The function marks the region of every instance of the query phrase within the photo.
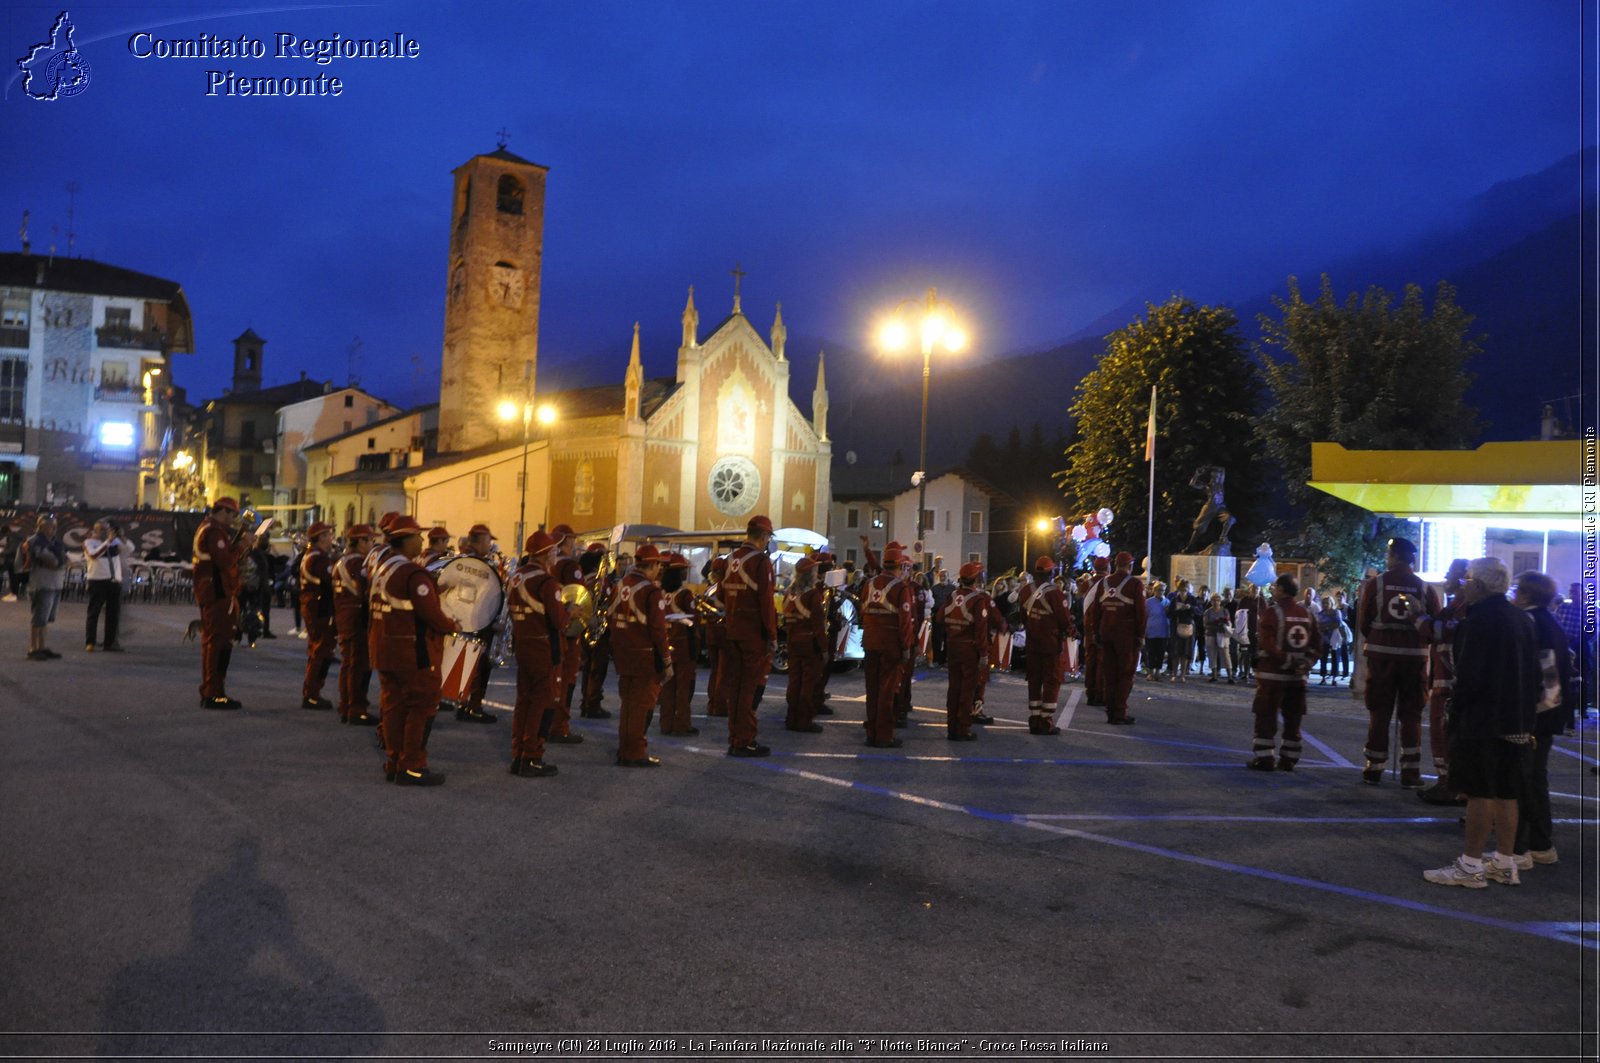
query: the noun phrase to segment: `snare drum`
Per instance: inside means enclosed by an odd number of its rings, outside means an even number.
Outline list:
[[[445,638],[441,674],[441,703],[449,703],[451,707],[459,708],[467,704],[472,691],[474,674],[488,646],[483,640],[469,636],[451,634]]]
[[[498,572],[490,561],[470,555],[454,555],[431,562],[427,567],[438,583],[440,605],[445,614],[458,622],[465,633],[481,632],[493,626],[499,618],[505,602],[503,585]]]

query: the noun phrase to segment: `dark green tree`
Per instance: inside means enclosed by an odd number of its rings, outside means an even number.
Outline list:
[[[1373,286],[1340,302],[1326,274],[1315,302],[1305,301],[1294,277],[1288,279],[1288,297],[1275,299],[1277,316],[1261,315],[1261,362],[1272,402],[1256,426],[1261,447],[1282,471],[1287,498],[1295,515],[1273,531],[1276,555],[1313,558],[1326,579],[1352,587],[1366,565],[1381,563],[1384,539],[1401,531],[1406,522],[1384,519],[1309,486],[1312,441],[1340,443],[1354,449],[1452,449],[1470,445],[1477,433],[1476,414],[1463,400],[1471,379],[1464,366],[1480,349],[1469,331],[1473,318],[1456,305],[1454,288],[1440,281],[1430,314],[1419,286],[1408,284],[1397,306],[1390,293]]]
[[[1095,369],[1079,382],[1072,411],[1077,438],[1066,448],[1067,467],[1056,475],[1075,515],[1109,506],[1117,516],[1107,535],[1116,546],[1141,557],[1145,551],[1150,469],[1144,458],[1151,385],[1157,386],[1154,573],[1167,575],[1167,557],[1185,547],[1205,497],[1188,485],[1199,466],[1218,465],[1227,470],[1226,503],[1239,522],[1232,537],[1237,545],[1246,542],[1259,524],[1260,468],[1251,426],[1263,392],[1230,308],[1203,306],[1176,295],[1160,306],[1148,304],[1145,316],[1106,336],[1106,350]],[[1203,541],[1215,541],[1214,526]]]

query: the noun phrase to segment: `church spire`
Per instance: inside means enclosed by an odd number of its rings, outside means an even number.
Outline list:
[[[683,333],[682,346],[686,349],[691,349],[698,346],[697,335],[699,316],[693,300],[694,288],[691,284],[688,291],[688,300],[682,317]]]
[[[624,419],[628,421],[640,420],[641,413],[641,396],[643,380],[643,374],[640,350],[640,326],[637,321],[633,327],[633,334],[630,358],[625,377],[625,392]]]
[[[785,346],[787,334],[787,330],[783,323],[781,312],[781,301],[777,305],[776,314],[771,333],[772,349],[776,360],[780,362],[785,361]]]
[[[735,267],[732,271],[730,271],[735,280],[735,289],[733,305],[733,314],[738,315],[742,315],[741,302],[740,287],[743,277],[747,274],[737,261]]]
[[[820,442],[828,442],[827,426],[828,396],[825,380],[825,357],[824,352],[819,351],[818,365],[816,383],[813,394],[813,425]]]

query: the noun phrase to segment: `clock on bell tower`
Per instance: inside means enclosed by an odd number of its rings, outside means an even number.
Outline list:
[[[511,154],[502,144],[495,152],[477,155],[456,169],[451,223],[439,416],[439,450],[445,452],[466,450],[497,441],[500,426],[488,414],[508,390],[532,385],[523,367],[536,365],[545,181],[549,169]]]

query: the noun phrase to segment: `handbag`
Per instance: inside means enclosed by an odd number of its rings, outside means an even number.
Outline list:
[[[1542,713],[1558,708],[1562,702],[1563,691],[1556,660],[1555,651],[1547,649],[1538,651],[1542,677],[1542,694],[1537,706],[1537,712]]]
[[[1194,636],[1194,625],[1191,623],[1179,623],[1176,627],[1176,632],[1179,638],[1189,638]]]

